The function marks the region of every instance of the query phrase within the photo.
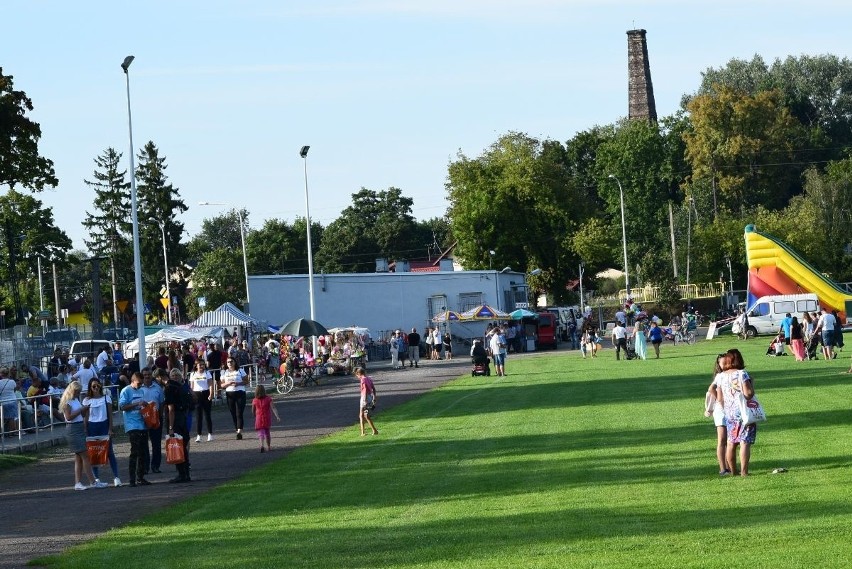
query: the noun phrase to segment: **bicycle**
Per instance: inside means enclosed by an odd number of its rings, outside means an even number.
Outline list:
[[[679,330],[673,333],[674,338],[673,339],[676,346],[680,343],[685,343],[689,345],[693,345],[696,341],[696,336],[695,332],[690,330],[686,331],[681,331]]]
[[[285,395],[291,392],[294,386],[294,382],[292,376],[287,374],[277,376],[273,379],[273,383],[275,387],[277,392]]]

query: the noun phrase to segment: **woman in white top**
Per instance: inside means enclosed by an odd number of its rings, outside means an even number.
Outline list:
[[[196,370],[189,375],[189,384],[195,398],[196,399],[197,411],[196,421],[197,425],[197,433],[196,442],[201,442],[202,430],[202,419],[205,419],[208,433],[207,440],[209,442],[213,440],[211,411],[214,388],[212,376],[206,369],[206,362],[200,357],[196,362]]]
[[[88,358],[83,360],[82,367],[75,373],[71,376],[73,380],[75,380],[79,382],[81,386],[81,393],[88,393],[88,384],[92,379],[97,378],[97,374],[92,367],[91,361]]]
[[[109,436],[108,460],[114,477],[114,486],[119,488],[122,484],[118,474],[118,467],[113,448],[112,400],[109,393],[105,391],[99,379],[90,380],[88,390],[82,404],[87,411],[86,433],[88,437]],[[92,468],[96,483],[100,482],[98,466]]]
[[[67,423],[66,428],[66,438],[69,448],[75,455],[74,465],[75,481],[74,490],[86,490],[91,487],[100,488],[106,487],[108,485],[96,481],[89,459],[86,445],[85,422],[87,410],[79,400],[81,389],[80,382],[72,381],[65,390],[59,402],[59,410],[64,416]],[[84,473],[90,481],[90,485],[84,485],[81,480]]]
[[[227,368],[220,375],[220,387],[225,390],[228,405],[234,424],[236,431],[236,437],[238,440],[242,439],[243,419],[244,410],[246,405],[246,388],[245,373],[239,369],[235,360],[229,357],[227,360]]]

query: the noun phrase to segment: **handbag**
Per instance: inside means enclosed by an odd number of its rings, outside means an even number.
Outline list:
[[[737,401],[740,412],[741,422],[743,426],[753,424],[767,420],[766,419],[766,415],[762,407],[755,396],[748,400],[741,392],[737,392]]]
[[[154,402],[148,402],[140,410],[141,415],[147,428],[150,429],[156,429],[160,427],[160,419],[158,410]]]
[[[86,446],[88,455],[92,466],[95,467],[106,465],[108,461],[109,442],[111,438],[107,435],[102,436],[88,437],[86,439]]]
[[[185,448],[184,450],[183,438],[181,435],[175,434],[175,435],[167,438],[165,443],[166,451],[166,462],[169,464],[180,464],[186,461]]]

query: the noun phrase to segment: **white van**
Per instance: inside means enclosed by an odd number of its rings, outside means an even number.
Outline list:
[[[776,335],[787,313],[798,318],[801,323],[804,312],[817,312],[820,308],[817,295],[812,293],[805,294],[775,295],[760,297],[747,312],[748,326],[745,332],[748,336],[763,335]],[[735,335],[743,332],[743,325],[742,316],[733,323],[732,331]]]

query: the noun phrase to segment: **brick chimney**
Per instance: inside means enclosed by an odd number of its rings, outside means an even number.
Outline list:
[[[640,119],[656,122],[657,116],[649,63],[646,39],[646,29],[627,30],[628,42],[628,87],[629,107],[628,118],[632,120]]]

